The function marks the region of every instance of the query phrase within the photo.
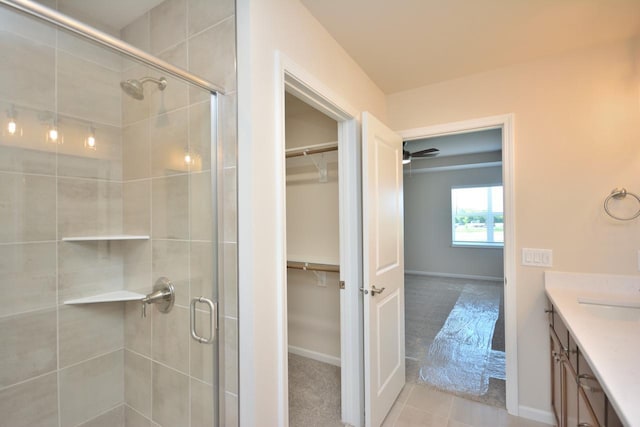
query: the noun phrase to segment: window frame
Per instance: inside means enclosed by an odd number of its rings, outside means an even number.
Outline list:
[[[487,231],[487,239],[490,234],[493,239],[495,219],[496,214],[502,215],[503,219],[503,234],[504,232],[504,185],[501,183],[489,184],[476,185],[478,184],[451,186],[450,193],[450,209],[451,231],[451,247],[476,248],[481,248],[504,249],[504,234],[502,242],[488,241],[455,241],[455,231],[456,225],[454,208],[453,203],[453,193],[455,189],[487,188],[487,211],[483,211],[486,217]],[[502,212],[495,212],[492,208],[492,188],[500,186],[503,197],[503,207]]]

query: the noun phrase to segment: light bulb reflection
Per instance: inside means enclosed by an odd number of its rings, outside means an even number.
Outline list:
[[[6,113],[7,120],[6,125],[2,130],[2,135],[14,136],[19,135],[17,136],[22,136],[22,129],[18,125],[16,120],[17,112],[14,106],[11,106]]]
[[[10,135],[15,135],[15,134],[17,130],[17,125],[14,119],[12,118],[11,117],[7,125],[7,130]]]
[[[52,142],[57,142],[59,137],[59,135],[58,130],[54,127],[53,127],[49,129],[48,134],[48,139]]]
[[[184,157],[184,160],[186,164],[192,164],[193,161],[192,156],[188,153],[186,153]]]
[[[50,121],[50,123],[47,128],[45,137],[48,143],[57,144],[62,144],[64,143],[63,139],[63,135],[58,126],[58,120],[54,119]]]
[[[95,134],[95,130],[92,126],[91,128],[90,126],[88,135],[86,138],[84,142],[84,144],[87,149],[96,150],[97,148],[97,142]]]

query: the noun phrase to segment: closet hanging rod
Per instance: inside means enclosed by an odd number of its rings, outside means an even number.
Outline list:
[[[285,155],[286,158],[300,157],[303,156],[322,153],[334,151],[338,151],[338,147],[337,145],[331,146],[316,148],[311,148],[300,150],[288,152]]]
[[[314,271],[335,272],[340,273],[340,265],[325,264],[304,262],[294,261],[287,261],[287,268],[294,269],[309,271]]]

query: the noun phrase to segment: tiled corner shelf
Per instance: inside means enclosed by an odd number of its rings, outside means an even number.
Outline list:
[[[90,236],[64,237],[63,236],[62,241],[69,242],[75,242],[98,241],[109,241],[132,240],[149,240],[150,236],[146,235],[126,235],[112,235]]]
[[[117,291],[100,294],[88,297],[81,298],[64,301],[64,305],[88,304],[97,303],[132,301],[138,301],[143,299],[145,295],[134,292],[123,290]]]

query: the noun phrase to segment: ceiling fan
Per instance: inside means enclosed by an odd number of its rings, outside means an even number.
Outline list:
[[[440,150],[436,148],[430,148],[412,153],[407,150],[406,147],[407,141],[403,141],[403,164],[409,164],[413,158],[425,158],[434,157],[438,155]]]

